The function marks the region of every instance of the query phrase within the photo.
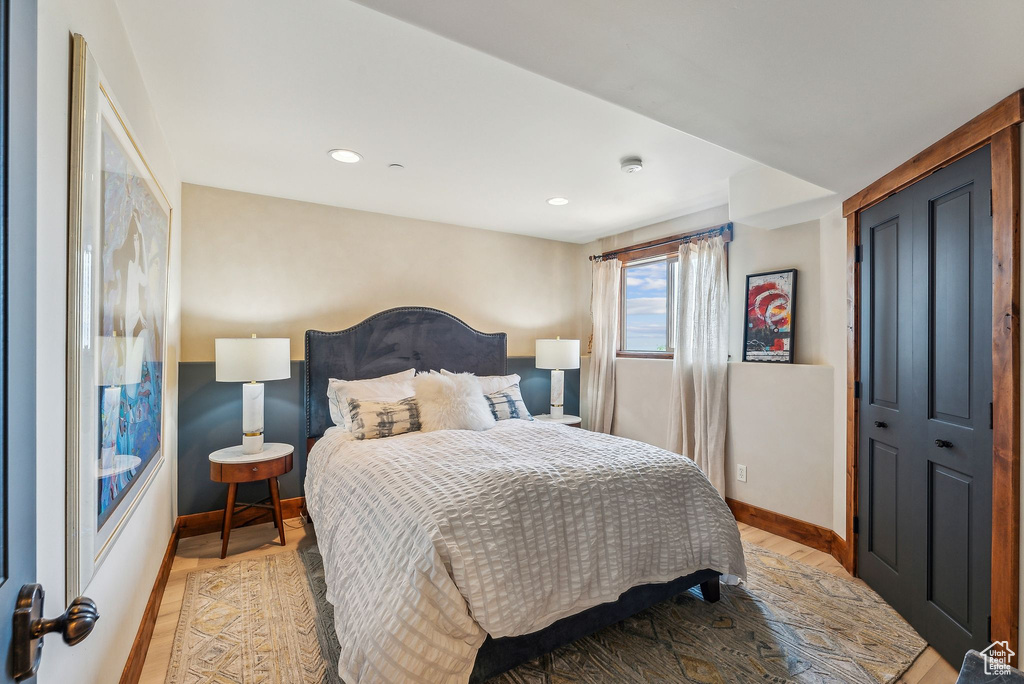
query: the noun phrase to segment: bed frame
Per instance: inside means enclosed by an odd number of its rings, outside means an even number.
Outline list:
[[[373,378],[413,368],[419,371],[446,369],[453,372],[470,372],[480,375],[507,375],[507,342],[505,333],[481,333],[450,314],[427,307],[401,307],[379,313],[350,328],[336,332],[307,331],[305,335],[305,404],[308,449],[331,425],[327,395],[328,378],[353,380]],[[633,615],[657,603],[700,585],[703,598],[710,603],[719,600],[719,572],[702,570],[667,583],[640,585],[625,592],[617,601],[600,605],[562,619],[539,631],[527,635],[494,639],[488,636],[479,650],[470,682],[481,682]]]

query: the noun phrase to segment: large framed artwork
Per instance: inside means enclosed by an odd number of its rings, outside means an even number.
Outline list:
[[[150,170],[83,38],[76,34],[73,43],[71,142],[69,186],[67,443],[68,447],[67,558],[67,600],[83,592],[162,464],[165,337],[169,244],[172,210],[167,197]]]
[[[746,309],[744,331],[743,361],[778,363],[794,363],[794,323],[796,299],[797,269],[782,270],[748,275],[746,281]]]

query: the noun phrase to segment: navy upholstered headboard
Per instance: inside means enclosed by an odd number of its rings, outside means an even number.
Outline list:
[[[505,333],[483,333],[475,330],[454,316],[436,309],[424,307],[402,307],[381,312],[348,329],[335,332],[307,331],[305,335],[305,399],[307,438],[319,438],[332,424],[329,413],[327,390],[329,378],[356,380],[382,376],[412,368],[420,371],[445,369],[454,372],[472,372],[478,375],[503,375],[507,373],[507,345]]]

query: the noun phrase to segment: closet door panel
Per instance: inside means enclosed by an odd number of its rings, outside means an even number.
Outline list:
[[[990,420],[992,395],[992,224],[989,209],[991,174],[989,150],[986,146],[861,213],[862,254],[861,275],[861,364],[860,427],[858,573],[950,662],[960,662],[968,648],[985,648],[990,604],[992,435]]]

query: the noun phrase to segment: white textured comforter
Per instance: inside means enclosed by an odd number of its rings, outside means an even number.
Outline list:
[[[639,442],[548,423],[508,420],[485,432],[461,431],[420,432],[359,442],[340,430],[329,431],[310,452],[305,486],[308,507],[314,521],[341,648],[339,671],[347,684],[363,682],[466,682],[486,633],[496,637],[527,634],[584,609],[617,599],[623,591],[639,584],[667,581],[707,568],[740,578],[746,575],[738,528],[725,502],[690,459]]]

